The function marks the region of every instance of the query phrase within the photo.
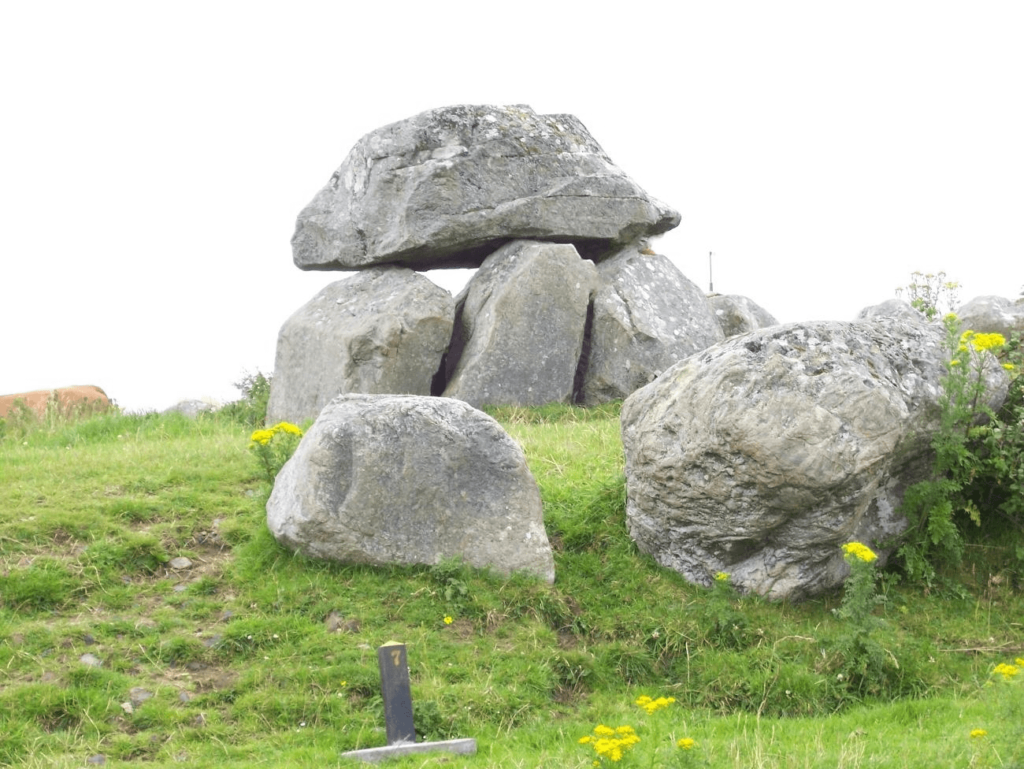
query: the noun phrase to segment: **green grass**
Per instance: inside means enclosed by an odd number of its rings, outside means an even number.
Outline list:
[[[385,744],[375,649],[391,639],[408,644],[417,730],[423,739],[475,737],[476,757],[422,756],[395,761],[394,767],[590,767],[595,753],[577,740],[599,723],[633,726],[642,740],[620,765],[742,767],[921,767],[1020,766],[1024,758],[1024,681],[992,681],[993,666],[1024,655],[1024,603],[1019,584],[1002,568],[1014,543],[976,541],[965,570],[930,590],[885,581],[879,641],[891,658],[884,679],[862,687],[837,677],[842,668],[833,643],[843,629],[834,614],[840,594],[796,604],[775,604],[697,589],[637,551],[624,530],[624,486],[617,408],[502,409],[491,412],[523,446],[542,492],[557,574],[554,587],[521,576],[506,579],[449,562],[430,568],[374,568],[313,562],[279,548],[265,528],[259,467],[247,449],[249,428],[218,418],[111,414],[2,438],[0,452],[0,765],[78,767],[101,753],[110,767],[145,761],[150,766],[340,766],[342,751]],[[673,706],[649,716],[633,703],[639,694],[674,697]],[[698,741],[693,752],[672,747],[683,736]],[[178,555],[193,562],[187,570],[170,567]],[[132,705],[133,689],[153,696]],[[88,653],[101,661],[97,668],[80,661]],[[976,727],[989,731],[984,739],[967,736]]]

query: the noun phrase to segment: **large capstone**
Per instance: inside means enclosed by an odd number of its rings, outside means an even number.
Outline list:
[[[267,417],[270,423],[284,421],[300,424],[315,418],[326,404],[337,395],[347,393],[381,394],[389,393],[430,395],[433,377],[438,373],[450,340],[454,319],[454,301],[449,293],[408,268],[377,267],[327,286],[283,324],[279,335]]]
[[[591,261],[581,259],[574,246],[514,240],[488,257],[467,287],[456,332],[461,350],[444,395],[476,405],[534,405],[571,401],[584,338],[589,301],[597,283],[597,270]]]
[[[625,401],[621,415],[627,479],[627,527],[640,549],[697,584],[709,584],[716,572],[726,571],[739,588],[777,599],[810,596],[840,584],[847,572],[840,548],[845,543],[858,540],[886,556],[886,545],[907,526],[897,510],[907,486],[924,478],[931,466],[930,441],[938,425],[940,385],[948,355],[942,326],[884,318],[856,323],[824,322],[776,326],[736,337],[686,359]],[[1006,393],[1007,375],[991,358],[987,367],[991,405],[998,406]]]
[[[601,283],[593,302],[592,320],[582,377],[581,400],[588,405],[621,399],[650,382],[677,362],[724,339],[721,329],[703,292],[685,276],[667,257],[631,246],[597,265]]]
[[[312,557],[357,564],[432,564],[457,556],[476,568],[489,568],[504,574],[523,570],[552,583],[554,576],[553,558],[543,524],[540,495],[520,447],[492,418],[458,400],[418,396],[346,395],[334,400],[322,411],[278,476],[266,508],[268,525],[275,538],[285,546]]]
[[[663,233],[679,224],[679,214],[651,197],[612,162],[578,119],[571,115],[538,115],[526,106],[486,106],[464,105],[431,110],[373,131],[358,142],[322,190],[300,214],[292,241],[294,262],[301,269],[357,269],[381,263],[398,263],[425,269],[440,267],[475,267],[501,244],[517,237],[589,245],[596,254],[643,236]]]

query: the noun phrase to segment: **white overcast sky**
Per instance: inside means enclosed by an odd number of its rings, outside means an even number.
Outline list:
[[[163,409],[185,398],[234,399],[232,384],[246,371],[273,370],[277,331],[286,318],[341,273],[303,273],[293,266],[289,242],[297,216],[363,134],[426,109],[460,103],[529,104],[538,112],[578,115],[618,167],[682,214],[681,226],[655,243],[693,282],[708,288],[708,251],[714,251],[714,290],[748,296],[783,321],[851,320],[862,307],[890,298],[915,270],[945,272],[962,283],[961,299],[992,293],[1016,299],[1024,283],[1024,2],[1014,1],[702,2],[374,2],[5,2],[0,9],[0,393],[96,383],[127,410]]]

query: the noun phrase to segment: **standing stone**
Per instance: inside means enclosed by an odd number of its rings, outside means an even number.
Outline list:
[[[444,394],[478,406],[503,404],[530,405],[571,401],[584,337],[589,300],[597,284],[597,272],[592,262],[580,258],[574,246],[514,240],[488,257],[467,287],[458,335],[463,349]]]
[[[358,269],[382,263],[403,264],[421,269],[444,267],[476,267],[502,243],[518,238],[559,241],[586,241],[599,252],[642,236],[662,233],[678,225],[679,214],[651,197],[615,166],[579,120],[572,115],[538,115],[526,106],[461,105],[431,110],[364,135],[313,201],[300,212],[292,241],[294,262],[301,269]]]
[[[385,564],[434,564],[459,555],[470,565],[506,573],[523,569],[550,582],[554,579],[553,557],[543,524],[540,494],[521,449],[493,419],[459,400],[416,396],[350,395],[338,397],[325,407],[277,478],[267,506],[268,527],[279,542],[306,555],[349,563]]]
[[[581,399],[583,403],[594,404],[621,399],[650,382],[677,362],[724,339],[721,329],[703,292],[683,275],[666,256],[641,252],[635,247],[630,247],[597,265],[601,283],[593,301],[593,316],[582,386]]]
[[[931,439],[938,425],[940,386],[948,356],[942,326],[884,318],[852,323],[824,322],[776,326],[736,337],[685,360],[627,399],[621,413],[627,482],[627,527],[640,549],[697,584],[709,584],[716,572],[727,572],[738,587],[777,599],[795,599],[840,585],[848,570],[839,547],[848,541],[860,541],[885,556],[883,545],[904,530],[907,522],[895,512],[907,487],[931,471]],[[991,405],[997,408],[1006,393],[1007,377],[994,360],[988,368]]]
[[[284,421],[300,424],[315,417],[330,400],[342,392],[431,394],[431,381],[438,370],[450,339],[454,315],[452,295],[423,276],[404,268],[384,267],[370,269],[350,278],[330,284],[286,321],[279,335],[267,417],[269,423]]]
[[[777,319],[746,296],[735,295],[716,295],[707,298],[726,338],[778,324]]]

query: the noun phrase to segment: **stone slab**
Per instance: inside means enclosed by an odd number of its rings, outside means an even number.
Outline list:
[[[410,755],[434,752],[447,752],[459,755],[476,755],[476,739],[468,738],[442,741],[417,743],[401,742],[390,745],[345,752],[341,754],[341,758],[350,758],[362,761],[366,763],[379,763],[385,760]]]

